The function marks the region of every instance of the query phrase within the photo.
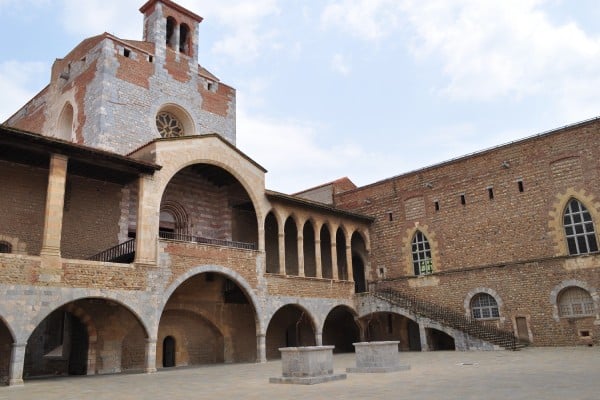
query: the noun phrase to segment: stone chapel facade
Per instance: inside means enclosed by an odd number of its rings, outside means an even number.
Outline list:
[[[106,33],[85,40],[53,65],[50,84],[0,126],[0,205],[0,296],[0,381],[15,386],[32,377],[64,375],[88,375],[129,371],[152,372],[163,368],[210,363],[259,362],[279,357],[279,347],[330,344],[339,352],[352,351],[353,341],[399,339],[401,350],[514,348],[516,342],[538,345],[596,345],[600,336],[600,259],[598,253],[600,120],[588,121],[359,188],[346,178],[290,196],[265,189],[266,170],[235,147],[235,90],[200,65],[197,43],[201,17],[169,0],[150,0],[139,9],[144,17],[142,41],[125,40]],[[512,336],[512,346],[495,339]],[[435,313],[453,316],[451,321]]]

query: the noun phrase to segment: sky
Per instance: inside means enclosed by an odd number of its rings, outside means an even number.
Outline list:
[[[346,176],[360,186],[600,115],[600,8],[595,0],[180,0],[176,2],[205,18],[199,28],[199,63],[237,91],[237,147],[267,169],[266,188],[290,194]],[[7,118],[48,83],[52,61],[63,56],[85,38],[105,31],[125,39],[141,40],[143,17],[138,10],[145,0],[0,0],[0,122]]]

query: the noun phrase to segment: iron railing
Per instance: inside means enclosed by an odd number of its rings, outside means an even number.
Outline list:
[[[452,310],[438,304],[435,304],[408,294],[403,293],[388,287],[380,288],[375,287],[371,294],[376,297],[409,310],[420,317],[425,317],[466,333],[472,336],[505,348],[511,350],[516,350],[524,346],[514,335],[513,333],[485,323],[481,321]]]
[[[254,250],[258,249],[256,243],[250,243],[226,240],[209,238],[178,233],[159,231],[159,238],[164,239],[179,241],[213,245],[236,248],[241,249]]]
[[[135,239],[131,239],[127,241],[122,243],[100,252],[88,258],[88,260],[96,261],[109,262],[117,262],[125,258],[131,258],[135,252]]]

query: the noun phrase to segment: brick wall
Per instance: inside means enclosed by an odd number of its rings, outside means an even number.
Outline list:
[[[0,200],[3,210],[0,214],[0,235],[17,238],[26,244],[27,253],[35,255],[39,254],[42,244],[46,190],[48,183],[48,170],[9,163],[0,161],[0,182],[2,182],[2,190],[0,190]]]
[[[266,274],[268,293],[269,295],[278,296],[285,296],[317,298],[351,299],[354,293],[354,283],[346,281],[334,281],[327,279],[323,279],[304,277],[276,275]]]
[[[548,226],[557,196],[568,189],[587,191],[597,198],[600,194],[597,183],[600,176],[600,167],[595,149],[600,146],[600,124],[596,122],[555,134],[540,137],[387,180],[335,196],[339,207],[375,216],[376,220],[372,227],[371,243],[372,251],[371,265],[387,268],[389,276],[403,276],[410,271],[410,242],[417,227],[425,229],[435,237],[428,237],[433,248],[439,252],[439,259],[433,269],[440,271],[518,260],[536,259],[556,255],[555,244],[549,234]],[[522,180],[524,191],[519,191],[518,180]],[[460,194],[465,196],[466,205],[461,205]],[[493,199],[489,199],[489,187],[493,188]],[[508,162],[509,168],[501,167],[504,161]],[[436,200],[439,205],[439,211],[434,210]]]
[[[118,244],[121,192],[122,186],[101,181],[92,180],[70,175],[67,179],[63,220],[61,251],[64,258],[84,259],[106,249]]]

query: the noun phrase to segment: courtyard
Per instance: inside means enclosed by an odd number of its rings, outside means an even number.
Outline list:
[[[488,399],[547,399],[597,400],[600,396],[600,347],[562,347],[558,348],[528,348],[520,351],[470,352],[400,352],[402,364],[410,364],[411,370],[379,374],[349,374],[346,380],[307,386],[268,383],[269,377],[281,376],[281,361],[272,361],[262,364],[226,364],[164,370],[154,374],[130,374],[40,379],[27,381],[23,387],[0,387],[0,399],[41,399],[50,400],[93,399],[100,400],[151,399],[303,399]],[[334,355],[334,369],[337,374],[355,365],[354,354]]]

